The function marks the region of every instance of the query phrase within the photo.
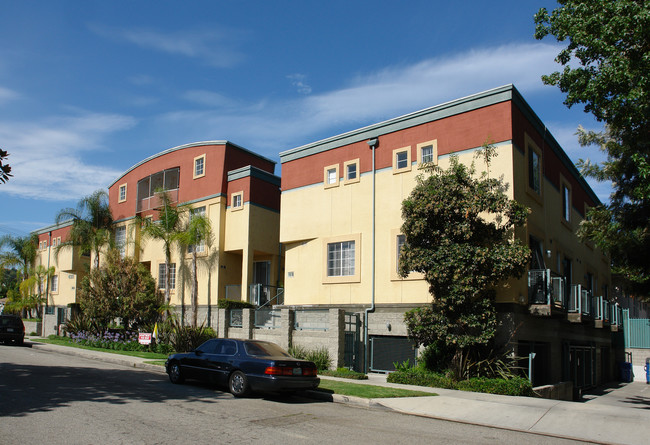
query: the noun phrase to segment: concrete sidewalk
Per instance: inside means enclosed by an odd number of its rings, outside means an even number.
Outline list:
[[[650,387],[644,383],[636,382],[615,385],[592,395],[585,396],[585,402],[571,402],[533,398],[505,396],[387,383],[385,375],[371,374],[368,379],[351,383],[367,384],[417,390],[439,394],[429,397],[367,399],[337,395],[312,394],[319,398],[360,407],[388,409],[406,414],[553,436],[598,443],[639,444],[647,442],[650,437]],[[34,348],[82,357],[160,373],[164,373],[164,367],[146,363],[147,359],[39,343],[36,337],[31,342]],[[322,379],[330,379],[352,382],[346,379],[339,379],[321,376]]]

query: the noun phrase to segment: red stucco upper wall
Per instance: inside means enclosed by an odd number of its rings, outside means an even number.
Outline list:
[[[246,177],[233,180],[228,183],[228,190],[227,205],[232,206],[231,198],[233,193],[243,192],[243,202],[256,204],[280,212],[280,190],[278,186],[253,176]]]
[[[512,139],[512,101],[503,102],[385,134],[379,136],[379,146],[376,152],[376,169],[392,167],[392,150],[410,146],[412,160],[417,159],[416,148],[417,144],[437,139],[438,154],[443,155],[468,149],[479,147],[488,139],[496,143]],[[360,173],[371,171],[372,167],[372,152],[364,140],[305,157],[282,163],[282,190],[284,191],[323,181],[323,170],[325,166],[341,164],[346,161],[360,158]]]
[[[67,238],[72,226],[68,224],[68,226],[57,228],[51,230],[51,240],[60,237],[62,242],[66,242]],[[42,233],[38,234],[38,242],[47,241],[49,246],[51,245],[50,238],[50,230]]]
[[[179,181],[178,202],[187,202],[227,193],[227,172],[248,165],[252,165],[270,173],[274,172],[275,165],[273,161],[267,160],[231,144],[209,144],[201,145],[195,144],[165,153],[146,161],[129,171],[114,183],[109,189],[109,204],[115,221],[132,217],[136,214],[137,185],[138,181],[152,174],[171,168],[179,167]],[[195,157],[205,155],[205,175],[199,178],[193,179]],[[119,203],[119,187],[127,183],[127,194],[126,201]]]
[[[564,154],[564,161],[546,141],[549,135],[542,135],[535,127],[525,116],[519,108],[515,106],[512,111],[513,133],[513,141],[521,150],[525,150],[525,135],[528,135],[542,152],[543,168],[543,175],[555,188],[559,190],[561,185],[561,176],[565,181],[569,183],[571,190],[571,201],[574,207],[580,214],[584,216],[585,204],[592,207],[596,204],[582,184],[576,176],[576,170],[568,157]],[[571,163],[568,167],[567,162]]]

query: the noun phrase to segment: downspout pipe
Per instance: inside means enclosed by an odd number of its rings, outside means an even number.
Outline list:
[[[369,314],[375,312],[375,276],[376,272],[375,263],[375,246],[376,224],[376,214],[375,210],[376,206],[376,158],[375,160],[376,150],[379,145],[378,137],[366,141],[372,151],[372,243],[371,266],[372,270],[371,275],[371,303],[370,307],[365,309],[364,320],[364,372],[368,374],[369,368],[369,341],[368,328]]]

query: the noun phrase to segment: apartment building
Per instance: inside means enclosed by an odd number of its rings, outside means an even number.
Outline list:
[[[42,335],[46,336],[59,333],[60,326],[70,318],[78,303],[77,296],[81,285],[81,281],[89,270],[90,256],[82,254],[78,247],[67,247],[58,251],[57,247],[66,241],[72,225],[72,220],[39,229],[34,232],[38,237],[38,252],[33,266],[42,266],[46,269],[53,268],[53,274],[42,281],[38,286],[37,292],[45,298],[42,326]]]
[[[487,168],[474,154],[487,140],[496,147],[498,155],[489,166],[490,176],[502,178],[508,185],[508,196],[531,208],[528,223],[515,234],[534,252],[529,273],[500,286],[497,292],[501,342],[510,341],[516,356],[532,359],[535,385],[572,380],[579,389],[613,378],[614,354],[611,348],[611,331],[617,329],[618,307],[609,304],[610,270],[608,258],[590,244],[581,242],[574,234],[586,211],[600,202],[566,154],[515,87],[507,85],[281,152],[282,186],[280,241],[286,250],[284,279],[285,302],[287,306],[346,309],[349,334],[365,330],[358,340],[366,348],[367,368],[376,371],[390,371],[395,363],[416,356],[403,322],[403,312],[431,302],[427,284],[417,273],[403,279],[397,272],[399,249],[403,241],[401,207],[428,163],[446,167],[453,154],[466,164],[474,162],[479,173]]]
[[[114,220],[116,244],[124,255],[134,256],[149,269],[163,292],[165,287],[165,255],[162,241],[142,237],[140,219],[151,218],[155,224],[162,203],[161,190],[168,194],[173,204],[187,206],[190,213],[206,216],[211,224],[214,239],[183,249],[178,244],[174,245],[170,267],[170,285],[171,303],[189,317],[191,286],[188,268],[194,248],[198,254],[198,320],[210,326],[215,326],[217,300],[226,298],[261,303],[276,295],[281,263],[279,240],[280,178],[274,175],[275,162],[227,141],[209,141],[188,144],[168,149],[139,162],[109,185],[109,203]]]

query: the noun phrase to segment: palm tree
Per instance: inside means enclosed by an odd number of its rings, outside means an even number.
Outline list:
[[[205,248],[206,244],[211,245],[212,231],[210,222],[208,218],[202,214],[194,213],[190,209],[188,221],[177,235],[177,239],[182,247],[181,251],[187,251],[186,248],[190,250],[192,255],[191,272],[192,285],[191,288],[191,302],[193,314],[192,317],[192,324],[195,328],[198,323],[198,273],[197,275],[198,256],[197,252],[199,245]]]
[[[37,255],[38,243],[38,236],[34,234],[26,236],[18,237],[7,235],[0,238],[0,249],[5,248],[9,249],[0,252],[0,267],[19,267],[22,271],[23,281],[29,277],[29,270]]]
[[[181,230],[181,217],[184,207],[180,207],[173,204],[168,193],[162,192],[160,196],[162,203],[162,208],[159,212],[159,221],[153,222],[149,219],[140,220],[142,227],[141,234],[144,239],[152,239],[162,241],[165,255],[165,302],[168,306],[170,302],[170,276],[171,254],[172,246],[178,239],[178,235]]]
[[[100,189],[80,200],[76,208],[67,208],[60,211],[57,215],[55,220],[57,224],[72,218],[73,223],[67,239],[54,250],[57,257],[61,249],[71,247],[79,247],[82,254],[92,251],[95,255],[94,267],[99,269],[99,255],[102,248],[112,243],[112,224],[113,220],[108,202],[108,192]]]

